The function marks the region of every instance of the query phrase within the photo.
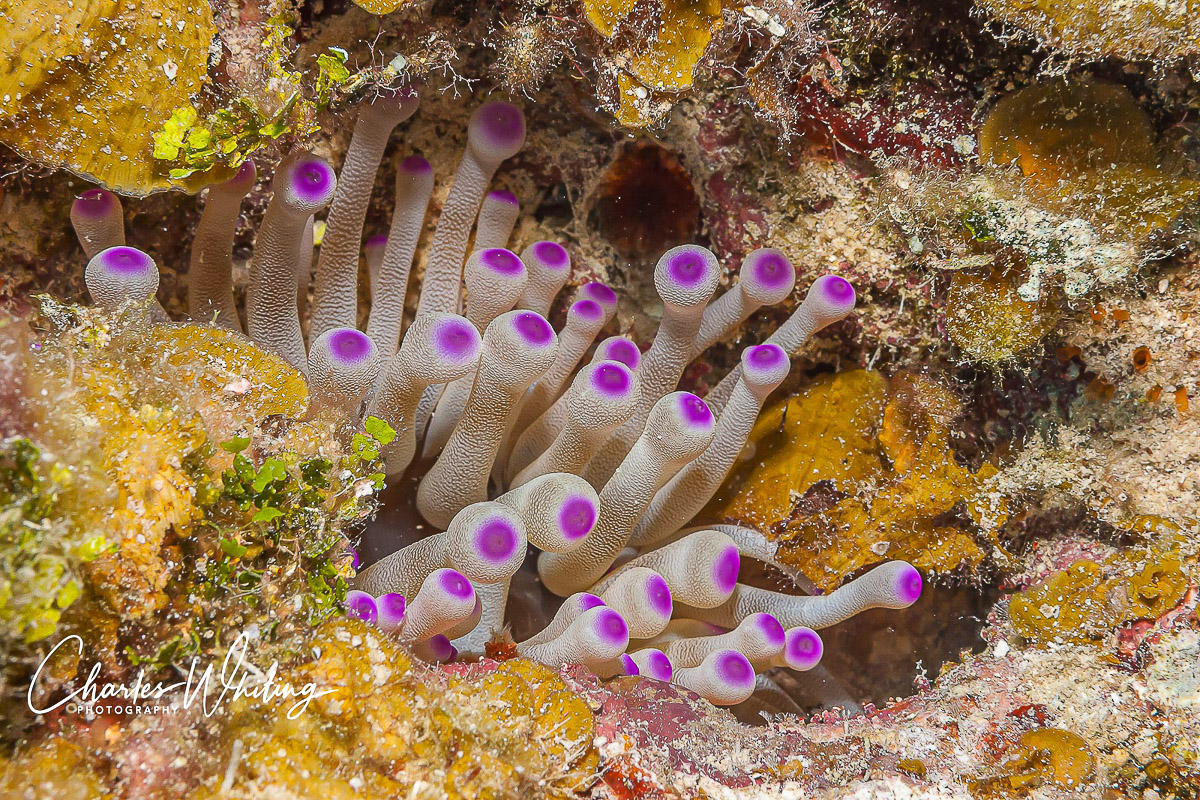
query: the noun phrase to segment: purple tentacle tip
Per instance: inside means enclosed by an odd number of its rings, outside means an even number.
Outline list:
[[[116,246],[107,249],[98,255],[101,264],[105,270],[111,273],[125,275],[132,275],[153,270],[155,265],[152,259],[145,253],[135,248],[126,246]]]
[[[761,285],[772,289],[781,288],[784,284],[795,280],[794,269],[785,256],[777,251],[765,250],[752,255],[749,260],[749,266],[753,279]]]
[[[387,593],[375,599],[375,603],[377,610],[377,620],[379,627],[388,630],[393,630],[399,627],[405,616],[406,610],[406,602],[404,597],[397,593]]]
[[[356,548],[350,545],[346,545],[346,551],[351,555],[351,567],[356,570],[361,566],[361,558]]]
[[[715,559],[712,570],[712,578],[718,590],[724,593],[732,592],[736,584],[740,569],[740,555],[736,545],[729,545]]]
[[[591,379],[592,386],[599,394],[611,398],[619,398],[624,396],[630,391],[632,384],[632,374],[619,363],[602,363],[592,372]]]
[[[553,338],[553,330],[545,318],[535,312],[528,311],[519,313],[515,318],[514,327],[527,344],[540,347],[549,344]]]
[[[482,525],[478,531],[475,538],[476,551],[484,558],[494,563],[503,562],[512,557],[517,547],[519,539],[518,533],[507,520],[497,518],[489,521]]]
[[[822,298],[827,302],[838,307],[853,308],[855,301],[855,292],[853,286],[845,279],[836,275],[826,275],[818,279]]]
[[[673,611],[673,600],[667,583],[664,578],[656,574],[647,583],[647,599],[650,606],[660,617],[669,619]]]
[[[511,192],[503,190],[497,190],[489,193],[488,198],[496,202],[501,202],[515,206],[519,204],[518,198]]]
[[[490,248],[479,252],[479,258],[482,265],[497,273],[509,276],[519,275],[525,271],[525,266],[519,257],[511,251],[504,248]]]
[[[587,299],[593,300],[603,305],[615,305],[617,301],[617,296],[615,291],[605,284],[598,282],[589,282],[581,287],[581,296]]]
[[[359,619],[369,623],[374,623],[378,617],[378,609],[374,598],[368,593],[357,590],[351,590],[347,592],[345,603],[347,610],[347,616]]]
[[[636,663],[629,654],[621,654],[620,659],[624,675],[631,676],[636,676],[640,675],[640,671]]]
[[[386,246],[388,239],[387,235],[383,234],[377,234],[379,235],[374,235],[368,238],[365,243],[365,248],[377,248]]]
[[[741,653],[731,650],[721,652],[716,660],[716,672],[718,677],[727,684],[733,686],[745,686],[754,682],[754,670],[747,658]]]
[[[443,319],[437,325],[433,334],[434,342],[437,352],[442,358],[459,362],[475,358],[478,354],[481,344],[481,338],[476,328],[463,318]]]
[[[570,307],[569,312],[572,315],[576,315],[592,321],[601,319],[604,315],[604,311],[601,305],[595,301],[587,299],[582,299],[577,301]]]
[[[789,667],[799,670],[807,670],[813,668],[820,661],[823,654],[823,643],[816,631],[806,627],[797,627],[786,630],[785,658]]]
[[[550,268],[557,269],[565,268],[569,263],[568,253],[560,244],[550,241],[540,241],[532,245],[531,249],[534,256],[541,264]]]
[[[641,352],[633,342],[625,339],[616,339],[608,344],[606,348],[606,359],[618,361],[624,364],[631,369],[637,369],[640,362]]]
[[[748,348],[746,356],[747,363],[754,368],[765,370],[775,369],[788,360],[786,352],[776,344],[764,344]]]
[[[669,682],[673,675],[673,666],[666,654],[658,650],[654,650],[648,654],[646,675],[662,682]]]
[[[519,147],[525,136],[525,120],[522,111],[514,105],[500,101],[493,101],[480,106],[474,114],[474,125],[490,146],[505,149]]]
[[[599,596],[588,593],[583,593],[579,599],[580,613],[589,609],[605,605],[604,601]]]
[[[785,632],[781,623],[772,615],[763,613],[758,616],[755,622],[765,641],[772,645],[781,647],[785,645]]]
[[[400,169],[404,172],[415,175],[423,175],[432,172],[432,167],[428,160],[418,155],[412,155],[403,159],[400,165]]]
[[[714,418],[710,408],[701,398],[693,394],[684,392],[680,395],[678,403],[681,416],[689,425],[696,427],[708,427],[712,426]]]
[[[918,570],[904,561],[903,566],[898,572],[894,586],[897,598],[907,606],[915,602],[921,596],[923,585],[923,580]]]
[[[112,193],[100,188],[92,188],[81,193],[74,202],[74,209],[77,213],[91,217],[101,217],[108,213],[112,207],[115,197]]]
[[[578,495],[572,495],[567,498],[559,512],[559,524],[564,537],[570,541],[574,541],[584,537],[591,532],[595,525],[599,513],[595,503],[589,498]]]
[[[628,643],[629,637],[628,627],[623,617],[613,609],[606,609],[597,614],[594,623],[596,633],[604,641],[618,647],[623,647]]]
[[[336,181],[332,167],[326,162],[313,158],[302,158],[292,166],[289,183],[292,190],[299,199],[307,204],[322,204],[328,201]]]
[[[461,599],[473,598],[475,594],[474,588],[468,579],[456,570],[450,569],[444,569],[439,579],[442,589],[450,596]]]
[[[331,332],[328,342],[330,353],[334,360],[343,364],[355,364],[370,357],[375,349],[373,342],[367,335],[355,329],[343,328]]]
[[[425,644],[427,651],[435,661],[446,662],[453,661],[457,656],[457,650],[445,635],[439,634],[430,638]]]
[[[674,282],[686,288],[692,288],[700,284],[707,277],[708,269],[708,262],[700,252],[685,250],[673,255],[667,266],[668,274]]]

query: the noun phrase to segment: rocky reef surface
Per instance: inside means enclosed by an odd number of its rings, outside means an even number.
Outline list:
[[[0,481],[0,797],[812,798],[1200,797],[1200,755],[1200,16],[1184,2],[1015,2],[515,0],[490,5],[419,0],[59,3],[12,0],[0,11]],[[529,645],[572,602],[551,584],[592,562],[541,570],[534,553],[505,577],[507,609],[481,649],[453,656],[387,618],[379,591],[360,597],[369,568],[396,549],[394,534],[440,531],[421,492],[437,453],[395,466],[407,428],[376,408],[375,376],[351,392],[350,373],[318,374],[310,346],[328,329],[323,265],[345,229],[319,209],[299,253],[298,362],[275,327],[255,329],[280,186],[297,162],[339,166],[338,187],[366,181],[341,325],[375,334],[383,253],[369,238],[397,232],[415,156],[432,169],[428,216],[411,225],[412,279],[400,289],[395,323],[414,321],[457,212],[464,154],[478,153],[471,117],[486,100],[510,102],[524,114],[524,146],[500,159],[485,187],[517,202],[505,245],[533,267],[535,242],[561,243],[572,267],[561,297],[540,310],[564,342],[584,285],[603,283],[619,296],[596,335],[626,337],[647,361],[680,307],[654,266],[671,249],[698,243],[716,255],[717,297],[742,291],[759,248],[776,248],[795,273],[795,289],[779,302],[756,306],[682,361],[670,387],[723,406],[722,379],[805,308],[807,288],[833,274],[852,286],[853,307],[787,350],[791,368],[746,422],[710,493],[667,527],[758,531],[738,541],[740,594],[846,597],[888,562],[915,566],[924,590],[905,603],[874,600],[820,627],[820,663],[757,662],[743,641],[754,690],[731,697],[665,636],[631,637],[677,658],[673,682],[648,669]],[[194,663],[245,682],[246,691],[184,704],[181,693],[85,710],[70,700],[90,685],[185,682]],[[227,214],[229,315],[197,314],[199,252],[229,186],[240,192]],[[110,243],[148,254],[157,273],[149,293],[112,297],[87,274]],[[421,106],[382,137],[378,175],[350,163],[371,105],[413,89]],[[669,622],[685,642],[739,628],[747,614],[718,617],[729,591],[709,611]],[[653,560],[681,608],[691,555],[681,570]],[[309,688],[301,699],[263,691],[269,685]],[[251,666],[224,672],[244,641]],[[499,466],[490,499],[514,484]],[[635,517],[664,517],[649,501]],[[466,318],[474,320],[468,261]]]

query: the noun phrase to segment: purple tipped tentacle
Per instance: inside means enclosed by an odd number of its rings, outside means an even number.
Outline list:
[[[198,321],[212,321],[220,327],[238,332],[242,331],[233,294],[233,244],[243,199],[254,185],[257,174],[254,162],[248,159],[243,162],[234,178],[209,188],[204,208],[193,240],[188,275],[189,316]]]
[[[273,196],[258,232],[250,272],[247,308],[247,330],[252,340],[283,357],[292,366],[302,371],[307,369],[307,353],[301,331],[296,296],[300,257],[299,246],[312,214],[328,203],[336,187],[336,180],[328,163],[309,153],[297,151],[280,163],[273,181]]]
[[[367,332],[385,357],[395,352],[400,340],[400,329],[411,268],[434,184],[432,168],[426,160],[418,156],[410,156],[402,161],[396,173],[395,186],[395,205],[386,244],[378,270],[378,275],[371,287],[371,313],[368,320]]]
[[[415,112],[419,103],[418,93],[411,86],[394,91],[384,91],[365,104],[360,110],[337,182],[338,186],[331,203],[317,265],[310,334],[315,337],[334,327],[353,327],[356,323],[358,258],[365,218],[375,177],[390,135],[396,126]],[[384,342],[385,352],[390,353],[394,343]]]
[[[70,213],[70,218],[77,237],[84,251],[85,255],[89,260],[105,249],[125,245],[125,236],[122,205],[119,198],[113,193],[100,187],[83,191],[73,202]]]
[[[461,285],[461,270],[472,225],[481,207],[488,182],[501,162],[515,154],[523,144],[525,131],[523,115],[519,109],[507,103],[492,102],[482,105],[472,116],[468,131],[468,147],[459,166],[450,192],[445,201],[430,250],[428,264],[418,306],[418,313],[430,311],[457,312]]]
[[[518,199],[510,192],[499,190],[489,192],[482,203],[476,224],[476,231],[473,246],[475,250],[499,247],[506,247],[520,214]]]
[[[380,359],[376,346],[367,335],[353,328],[335,328],[327,331],[315,340],[309,352],[308,370],[311,408],[328,407],[349,415],[356,415],[364,396],[375,382],[380,370]]]

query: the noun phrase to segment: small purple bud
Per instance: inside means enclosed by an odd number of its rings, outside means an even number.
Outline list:
[[[673,667],[667,655],[657,650],[653,650],[647,654],[646,662],[647,660],[645,675],[663,682],[669,682],[673,675]]]
[[[898,599],[907,605],[914,603],[922,595],[923,581],[918,569],[904,562],[904,568],[899,570],[895,580],[895,592]]]
[[[518,198],[512,193],[504,190],[497,190],[489,193],[488,198],[491,201],[504,203],[516,206],[519,204]]]
[[[623,647],[628,643],[629,635],[628,627],[622,616],[617,611],[606,609],[597,614],[594,623],[595,631],[600,638],[607,643]]]
[[[476,533],[475,541],[476,551],[486,559],[494,563],[503,562],[512,557],[517,547],[519,539],[518,533],[507,520],[497,518],[484,523]]]
[[[749,269],[754,281],[763,286],[771,289],[780,288],[786,283],[795,282],[795,273],[793,267],[784,255],[778,251],[769,249],[764,249],[751,254],[743,266],[743,270]]]
[[[413,175],[424,175],[432,172],[432,168],[428,160],[418,155],[412,155],[403,159],[399,167],[404,172]]]
[[[459,362],[473,359],[478,355],[481,344],[481,338],[476,328],[464,319],[442,319],[437,324],[432,336],[439,356],[447,360]]]
[[[809,628],[800,626],[786,630],[785,658],[789,667],[803,671],[815,667],[823,655],[823,643],[817,632]]]
[[[333,359],[344,364],[355,364],[368,358],[374,353],[375,349],[373,342],[367,335],[357,330],[348,328],[343,328],[332,331],[327,341],[330,353]]]
[[[515,329],[528,344],[540,347],[549,344],[553,339],[553,330],[548,322],[540,315],[535,312],[528,311],[517,314],[514,323]]]
[[[312,156],[299,158],[291,167],[289,184],[293,193],[306,205],[324,205],[331,197],[336,181],[332,167],[324,161]]]
[[[725,651],[720,653],[716,661],[716,667],[717,677],[730,686],[745,686],[754,682],[754,672],[751,665],[744,655],[735,651]]]
[[[489,248],[480,252],[478,256],[481,264],[494,272],[508,276],[516,276],[525,272],[525,266],[519,257],[511,251],[503,248]]]
[[[610,341],[605,345],[604,359],[618,361],[624,364],[632,370],[636,370],[640,363],[641,352],[635,344],[628,339],[618,338]]]
[[[715,560],[712,570],[712,578],[716,587],[723,593],[731,593],[736,585],[740,569],[740,555],[736,546],[730,545],[723,550]]]
[[[550,241],[540,241],[532,245],[531,250],[534,257],[544,266],[554,269],[563,269],[569,265],[569,257],[567,251],[560,244]]]
[[[618,398],[626,396],[632,387],[632,374],[622,365],[618,362],[602,363],[593,370],[591,377],[592,387],[600,394],[610,398]]]
[[[360,619],[368,623],[374,623],[378,617],[378,609],[374,598],[368,593],[357,590],[351,590],[347,592],[345,603],[348,617]]]
[[[448,568],[443,570],[439,578],[442,589],[450,596],[464,600],[474,597],[475,591],[469,580],[458,571]]]
[[[624,675],[629,676],[638,676],[640,673],[638,666],[628,654],[621,654],[620,659]]]
[[[768,370],[779,367],[788,360],[786,352],[777,345],[769,343],[748,348],[746,355],[746,360],[748,364],[757,369]]]
[[[684,421],[694,427],[711,427],[713,423],[713,415],[707,404],[700,398],[693,394],[684,392],[680,395],[678,403],[680,413]]]
[[[569,315],[576,315],[592,321],[602,319],[604,315],[604,310],[600,304],[592,300],[583,299],[575,302],[569,309]]]
[[[829,304],[839,307],[853,308],[855,301],[855,292],[852,285],[845,279],[836,275],[826,275],[814,281],[814,288],[818,288],[823,299]]]
[[[397,593],[386,593],[375,599],[377,611],[377,623],[381,630],[389,632],[399,629],[406,613],[406,602],[404,597]]]
[[[661,618],[669,619],[673,611],[673,599],[668,584],[662,576],[656,574],[648,580],[646,585],[647,593],[647,600],[650,606]]]
[[[593,529],[597,519],[598,511],[594,502],[589,498],[577,495],[567,497],[559,513],[559,524],[565,538],[570,541],[575,541],[589,534]]]
[[[580,292],[580,296],[584,298],[593,300],[599,303],[603,306],[614,306],[617,302],[617,296],[614,290],[602,283],[598,282],[589,282],[581,287]]]
[[[758,628],[765,641],[770,645],[782,647],[785,645],[785,633],[783,627],[777,618],[769,614],[762,613],[757,615],[754,623]]]
[[[580,613],[589,609],[605,605],[604,601],[599,597],[593,594],[588,593],[584,593],[579,599]]]
[[[683,251],[673,256],[668,265],[668,272],[673,281],[686,288],[695,287],[705,279],[707,271],[707,261],[700,253],[692,251]]]
[[[116,200],[115,195],[101,188],[93,188],[83,192],[74,200],[73,210],[76,214],[93,218],[101,218],[111,211]]]

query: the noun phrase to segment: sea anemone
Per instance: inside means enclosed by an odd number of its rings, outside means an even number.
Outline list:
[[[272,198],[257,235],[250,273],[245,334],[304,374],[309,386],[309,414],[385,421],[395,435],[382,443],[388,481],[414,481],[416,510],[434,531],[390,530],[394,551],[361,569],[346,600],[347,613],[372,622],[434,661],[479,654],[504,628],[510,581],[534,546],[539,579],[563,602],[545,630],[515,645],[517,653],[549,664],[582,663],[603,676],[638,673],[684,686],[721,705],[743,702],[754,691],[756,673],[780,666],[810,670],[821,657],[819,630],[872,607],[908,607],[921,593],[921,576],[906,562],[889,562],[826,595],[801,598],[738,583],[742,557],[773,562],[774,546],[760,533],[730,526],[687,528],[729,473],[767,397],[787,376],[790,359],[814,332],[851,312],[856,298],[850,283],[834,274],[816,279],[799,308],[762,344],[745,349],[739,365],[704,397],[676,389],[687,365],[763,305],[780,302],[792,292],[796,271],[780,251],[762,248],[745,259],[740,282],[712,303],[721,269],[713,252],[692,244],[663,253],[653,275],[665,311],[653,344],[645,354],[623,336],[594,342],[616,311],[616,294],[601,283],[580,286],[559,332],[545,318],[572,273],[569,252],[556,242],[536,242],[518,255],[505,248],[518,216],[515,197],[487,190],[492,174],[525,142],[524,116],[508,102],[485,102],[471,117],[467,146],[432,239],[415,319],[403,330],[404,297],[434,178],[428,162],[413,155],[397,170],[395,211],[388,236],[366,242],[372,306],[365,333],[356,329],[358,262],[370,190],[390,134],[419,104],[415,90],[381,94],[361,108],[340,176],[323,159],[302,150],[287,155],[274,173]],[[106,193],[86,193],[77,200],[71,217],[89,259],[85,280],[96,304],[139,304],[151,325],[172,324],[153,298],[159,271],[151,258],[124,244],[117,199]],[[239,205],[253,184],[254,166],[247,161],[230,182],[212,187],[193,245],[188,308],[193,321],[242,332],[232,290],[230,253]],[[310,275],[313,214],[330,207],[316,268],[307,339],[300,321]]]

